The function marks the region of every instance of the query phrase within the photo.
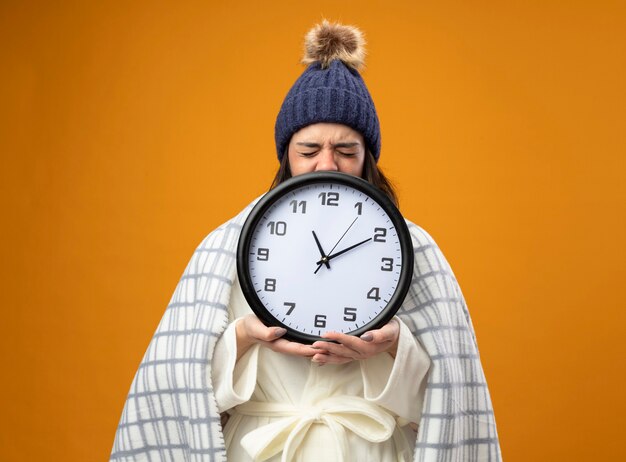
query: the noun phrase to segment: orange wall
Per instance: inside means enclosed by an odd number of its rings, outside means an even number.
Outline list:
[[[232,216],[267,187],[275,169],[273,123],[283,96],[300,72],[301,39],[307,29],[324,16],[360,25],[370,42],[365,78],[378,106],[383,132],[382,166],[398,185],[403,213],[432,233],[451,262],[469,302],[495,407],[505,461],[617,460],[626,457],[623,443],[624,315],[626,99],[626,10],[622,1],[477,1],[321,2],[131,2],[3,2],[0,6],[0,199],[2,207],[2,418],[0,422],[0,460],[106,460],[130,381],[189,256],[206,233]]]

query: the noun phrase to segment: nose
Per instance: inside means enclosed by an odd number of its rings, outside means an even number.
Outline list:
[[[318,160],[315,171],[338,171],[339,169],[332,148],[324,147],[321,152],[317,155]]]

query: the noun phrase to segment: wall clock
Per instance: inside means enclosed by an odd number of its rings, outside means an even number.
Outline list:
[[[403,302],[411,282],[414,257],[410,235],[404,219],[391,201],[377,188],[360,178],[337,172],[315,172],[294,177],[284,182],[261,198],[251,212],[242,229],[237,252],[237,270],[243,293],[251,308],[265,325],[286,327],[285,338],[303,343],[311,343],[320,339],[321,334],[330,330],[356,335],[382,326],[390,320]]]

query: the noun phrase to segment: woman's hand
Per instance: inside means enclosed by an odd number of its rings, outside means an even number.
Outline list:
[[[355,360],[360,360],[367,359],[383,352],[388,352],[394,358],[397,350],[400,328],[398,321],[393,318],[389,323],[379,329],[366,332],[359,337],[335,332],[328,332],[322,335],[324,338],[338,342],[336,343],[321,341],[314,342],[312,346],[316,349],[317,353],[313,356],[312,361],[320,365],[329,364],[343,364]]]
[[[253,314],[249,314],[240,319],[236,325],[237,351],[237,360],[254,344],[258,343],[274,351],[286,354],[298,356],[311,357],[319,352],[310,345],[306,345],[281,338],[286,332],[286,329],[279,327],[267,327]]]

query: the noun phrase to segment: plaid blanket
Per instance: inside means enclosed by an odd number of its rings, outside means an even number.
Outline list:
[[[182,276],[133,380],[116,433],[110,461],[226,461],[226,451],[211,380],[211,360],[216,342],[228,323],[227,307],[236,271],[236,252],[240,230],[254,203],[234,218],[212,232],[198,246]],[[408,222],[415,253],[415,268],[411,288],[398,314],[428,353],[432,362],[430,369],[414,456],[414,461],[501,461],[501,456],[491,399],[480,361],[474,332],[464,299],[453,272],[433,239],[417,225]]]

